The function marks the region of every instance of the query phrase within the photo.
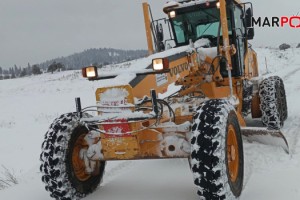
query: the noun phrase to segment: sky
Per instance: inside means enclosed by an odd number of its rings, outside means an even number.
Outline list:
[[[91,48],[101,48],[108,47],[124,49],[147,49],[142,9],[142,2],[146,0],[106,0],[89,0],[87,1],[78,0],[0,0],[0,66],[4,68],[15,66],[27,66],[28,63],[35,64],[58,57],[65,56]],[[254,40],[250,42],[256,46],[277,46],[283,42],[292,43],[300,43],[299,35],[300,29],[282,28],[262,28],[256,27]],[[254,14],[256,17],[291,16],[300,13],[300,4],[299,0],[278,1],[270,1],[252,0],[254,8]],[[165,16],[162,11],[162,7],[167,0],[147,0],[152,8],[154,18],[160,18]]]

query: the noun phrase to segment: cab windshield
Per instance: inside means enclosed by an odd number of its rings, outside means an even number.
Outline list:
[[[220,13],[219,8],[213,7],[211,8],[199,8],[196,10],[188,11],[190,10],[177,10],[177,14],[175,18],[171,19],[171,23],[173,28],[175,39],[177,46],[188,45],[190,38],[194,42],[201,38],[207,38],[212,39],[217,38],[220,22]],[[229,34],[231,34],[231,24],[228,19],[229,30]]]

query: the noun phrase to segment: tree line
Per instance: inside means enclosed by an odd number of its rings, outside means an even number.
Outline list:
[[[26,76],[33,75],[37,75],[42,73],[42,72],[40,68],[37,64],[32,66],[28,63],[28,65],[26,68],[18,67],[15,64],[14,66],[7,69],[0,67],[0,80],[8,79],[12,79]]]
[[[118,63],[132,60],[147,56],[147,50],[124,50],[109,48],[93,48],[84,51],[80,53],[76,53],[66,57],[62,57],[49,60],[39,64],[30,65],[29,62],[27,67],[20,67],[16,66],[5,69],[0,67],[0,80],[6,79],[10,79],[27,76],[36,75],[47,72],[52,73],[57,72],[55,71],[72,70],[80,69],[83,67],[93,65],[100,67],[104,65],[114,64]]]
[[[83,67],[93,65],[102,67],[101,66],[110,64],[114,64],[126,61],[137,59],[143,57],[147,55],[148,51],[144,50],[125,50],[109,48],[92,48],[79,53],[75,53],[69,56],[57,58],[39,64],[40,68],[47,69],[49,65],[51,65],[53,62],[60,63],[68,70],[69,69],[80,69]]]

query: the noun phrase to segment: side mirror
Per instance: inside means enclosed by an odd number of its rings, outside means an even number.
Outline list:
[[[157,23],[156,26],[156,31],[157,47],[158,51],[160,52],[165,50],[164,39],[164,32],[163,27],[161,23]]]
[[[156,31],[157,39],[159,42],[163,42],[164,38],[163,27],[161,23],[160,23],[156,25]]]
[[[254,27],[252,25],[253,12],[252,5],[250,6],[252,7],[246,8],[245,13],[245,19],[246,33],[246,37],[249,39],[247,40],[252,40],[254,37]]]

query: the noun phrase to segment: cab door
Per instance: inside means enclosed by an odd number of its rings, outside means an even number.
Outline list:
[[[231,15],[232,17],[233,39],[232,43],[233,42],[237,50],[237,52],[233,57],[233,69],[232,73],[234,77],[242,76],[244,73],[244,68],[245,62],[244,64],[245,50],[245,37],[244,39],[245,32],[245,28],[243,18],[243,12],[242,8],[238,5],[233,4],[231,9],[232,11]]]

